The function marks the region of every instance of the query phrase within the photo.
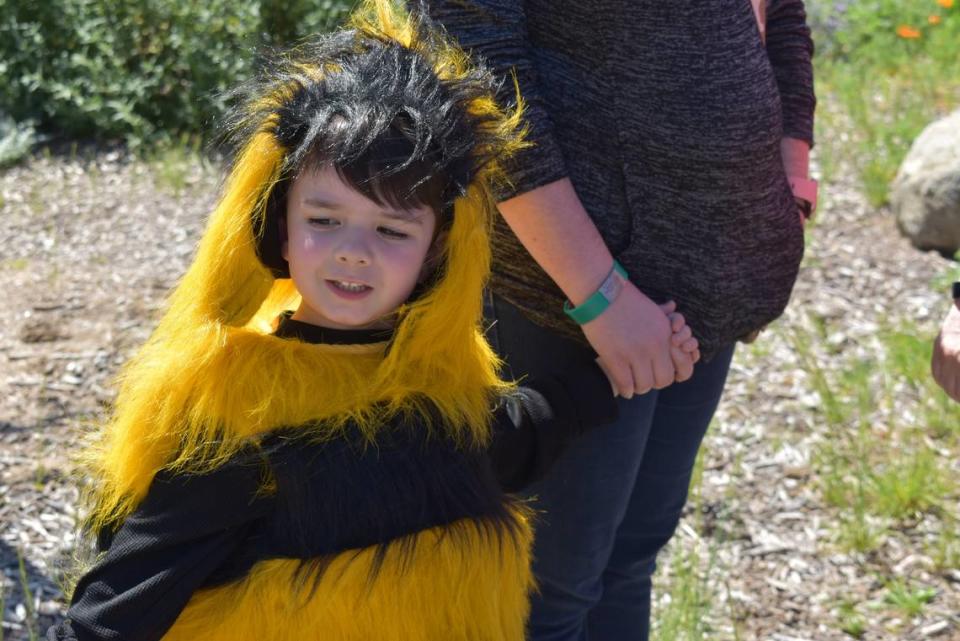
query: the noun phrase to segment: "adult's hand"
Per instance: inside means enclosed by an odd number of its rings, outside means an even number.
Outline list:
[[[939,335],[935,338],[931,368],[933,376],[938,385],[954,400],[960,402],[960,309],[955,301],[944,320]]]
[[[689,379],[693,373],[694,366],[700,359],[699,342],[693,337],[692,330],[681,313],[676,311],[676,302],[671,300],[659,306],[667,317],[671,327],[671,343],[670,352],[672,361],[676,371],[675,382],[683,382]]]
[[[598,317],[582,326],[582,330],[603,364],[603,368],[612,382],[617,395],[627,398],[656,389],[667,387],[677,379],[677,372],[671,357],[671,333],[670,322],[662,309],[630,283],[626,283],[618,298]]]
[[[610,271],[613,258],[577,195],[569,179],[562,178],[499,203],[500,212],[519,240],[574,305],[582,304],[596,289]],[[670,328],[666,313],[631,284],[626,283],[620,295],[599,317],[582,326],[585,336],[599,356],[618,393],[625,397],[670,385],[677,379],[677,369],[671,359]],[[679,372],[684,376],[686,364]]]

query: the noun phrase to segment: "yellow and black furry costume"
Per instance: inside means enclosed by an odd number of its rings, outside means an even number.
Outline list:
[[[492,405],[518,392],[498,378],[498,361],[481,332],[482,290],[490,268],[491,184],[499,178],[498,161],[523,145],[519,107],[507,113],[494,103],[492,79],[452,44],[393,1],[369,0],[354,14],[349,27],[295,50],[248,87],[233,129],[239,145],[223,191],[189,270],[170,298],[168,309],[150,339],[123,371],[116,409],[85,458],[93,480],[88,525],[105,554],[77,584],[67,622],[49,632],[51,639],[258,641],[522,640],[531,580],[528,553],[532,535],[527,512],[500,489],[504,478],[488,455],[492,445],[511,455],[524,451],[520,430],[493,445]],[[394,181],[393,197],[432,202],[446,233],[440,266],[431,281],[398,310],[392,335],[337,334],[288,319],[299,297],[276,255],[277,218],[284,210],[284,191],[294,175],[311,164],[329,163],[372,199],[392,197],[377,181]],[[571,405],[557,410],[579,426],[613,419],[607,406],[598,413]],[[575,393],[611,397],[607,383],[598,369]],[[549,438],[560,432],[545,409],[539,426]],[[555,385],[553,410],[572,394]],[[534,453],[522,465],[541,466],[545,453]]]

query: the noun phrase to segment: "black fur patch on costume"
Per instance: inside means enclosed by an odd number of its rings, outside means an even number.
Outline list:
[[[510,499],[502,491],[484,452],[458,449],[447,439],[429,436],[423,425],[406,425],[399,417],[393,430],[385,430],[377,444],[365,443],[359,438],[322,443],[307,443],[293,429],[274,432],[263,443],[277,485],[271,512],[256,528],[246,544],[203,585],[209,588],[241,577],[258,561],[274,558],[306,559],[301,564],[300,581],[319,580],[333,557],[347,551],[379,546],[370,579],[374,579],[389,547],[398,546],[408,561],[413,553],[413,536],[420,531],[472,518],[474,528],[493,538],[514,537],[516,524],[509,510]],[[456,536],[455,528],[444,536]]]

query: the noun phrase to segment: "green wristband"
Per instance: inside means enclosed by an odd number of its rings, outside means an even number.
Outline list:
[[[598,289],[587,300],[577,307],[573,307],[569,301],[565,301],[563,306],[564,312],[578,324],[583,325],[593,320],[603,313],[616,298],[622,288],[622,284],[617,280],[615,273],[627,281],[628,277],[626,270],[614,259],[612,269]]]

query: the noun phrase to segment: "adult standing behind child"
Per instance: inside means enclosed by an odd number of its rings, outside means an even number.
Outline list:
[[[501,75],[505,97],[517,82],[526,104],[525,117],[533,144],[509,164],[513,187],[501,193],[494,242],[493,305],[500,351],[517,376],[588,366],[597,353],[621,394],[619,421],[581,437],[532,491],[545,515],[535,543],[535,573],[541,586],[531,614],[530,641],[646,639],[649,632],[650,590],[656,555],[671,537],[679,520],[698,447],[718,404],[736,340],[754,338],[757,331],[782,313],[791,293],[803,251],[803,221],[816,203],[815,184],[807,178],[813,119],[812,45],[802,0],[669,0],[418,0],[464,47]],[[669,330],[655,303],[674,298],[700,343],[704,361],[695,365],[669,358]],[[628,282],[619,275],[614,258],[623,266]]]
[[[504,491],[522,487],[547,469],[570,438],[617,415],[609,381],[597,366],[516,387],[499,379],[496,358],[481,333],[482,292],[490,263],[491,188],[501,160],[521,146],[518,111],[501,111],[492,95],[494,79],[438,34],[387,0],[368,0],[346,28],[283,55],[243,92],[234,127],[239,150],[193,263],[174,293],[156,331],[125,369],[114,412],[88,452],[91,508],[87,528],[97,535],[100,557],[75,586],[67,621],[47,632],[53,640],[194,641],[522,641],[528,607],[531,524],[527,508]],[[691,354],[698,345],[668,307],[679,353]]]

